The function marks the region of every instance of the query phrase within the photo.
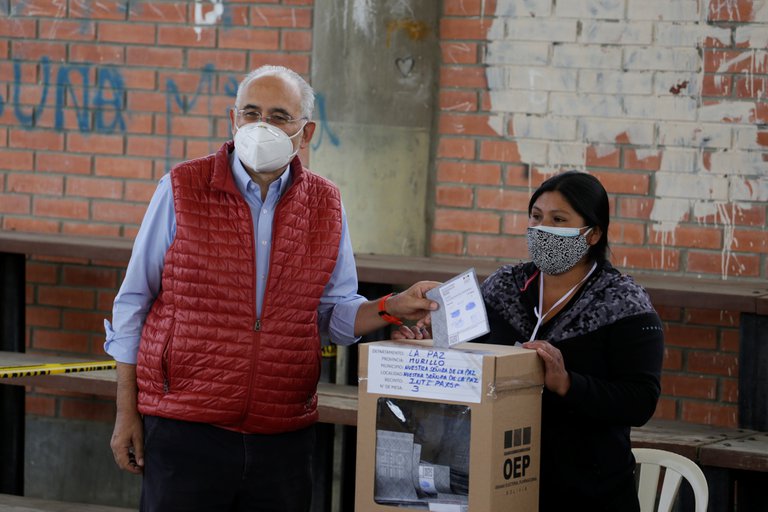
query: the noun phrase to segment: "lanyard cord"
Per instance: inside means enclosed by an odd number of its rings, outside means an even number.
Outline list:
[[[559,299],[547,312],[542,315],[540,313],[543,308],[544,278],[544,272],[540,273],[539,299],[539,303],[538,307],[534,307],[534,313],[537,318],[537,322],[529,340],[530,341],[534,341],[539,329],[543,322],[543,319],[553,310],[569,297],[581,284],[587,280],[597,267],[597,262],[595,262],[588,273]]]

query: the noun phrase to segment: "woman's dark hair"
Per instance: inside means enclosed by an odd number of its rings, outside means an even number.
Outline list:
[[[579,171],[571,170],[551,177],[544,181],[533,194],[528,205],[528,213],[530,217],[534,203],[543,193],[555,191],[559,192],[579,215],[583,217],[587,226],[598,226],[602,233],[600,240],[588,250],[588,257],[593,261],[603,261],[607,258],[608,244],[609,210],[608,194],[598,179],[591,175]]]

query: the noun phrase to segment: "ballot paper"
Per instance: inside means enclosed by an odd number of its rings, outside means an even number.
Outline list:
[[[432,334],[435,347],[448,348],[454,345],[470,341],[488,333],[489,327],[486,311],[474,268],[470,269],[426,293],[427,297],[439,304],[439,308],[431,313]]]
[[[414,434],[377,429],[376,436],[375,488],[374,495],[376,503],[397,507],[404,507],[421,510],[453,512],[468,512],[468,494],[456,494],[452,489],[451,483],[452,469],[450,465],[431,463],[421,460],[422,446],[414,441]]]
[[[412,433],[405,433],[382,430],[376,430],[376,454],[375,499],[379,503],[411,504],[419,502],[413,482],[414,446],[414,437]]]

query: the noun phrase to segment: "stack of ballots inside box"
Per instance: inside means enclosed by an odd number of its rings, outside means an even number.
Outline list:
[[[469,408],[465,406],[422,402],[392,398],[379,398],[377,410],[375,484],[375,502],[424,508],[437,503],[467,505],[468,497],[470,421],[471,415]]]

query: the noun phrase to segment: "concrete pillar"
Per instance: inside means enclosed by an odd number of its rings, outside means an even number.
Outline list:
[[[318,125],[311,145],[310,166],[312,170],[332,180],[341,188],[355,251],[361,253],[425,255],[428,243],[426,208],[431,187],[430,166],[439,56],[437,29],[440,2],[427,2],[415,0],[315,0],[311,82],[318,95],[314,117]]]

